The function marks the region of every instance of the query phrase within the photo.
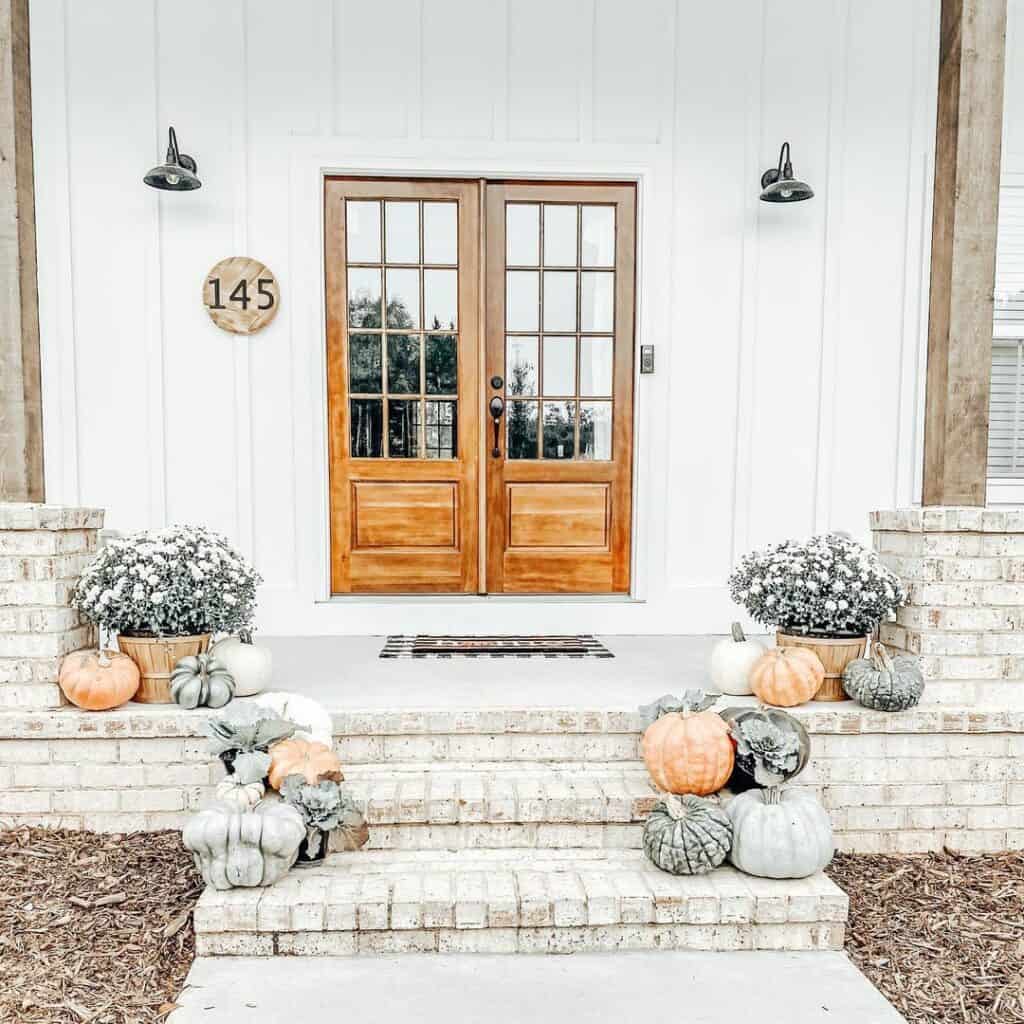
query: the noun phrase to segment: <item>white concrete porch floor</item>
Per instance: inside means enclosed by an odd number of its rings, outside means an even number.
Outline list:
[[[595,707],[629,711],[666,693],[679,693],[687,687],[712,687],[706,666],[711,648],[720,636],[598,636],[615,658],[475,658],[379,659],[385,636],[315,637],[260,637],[274,650],[274,687],[309,695],[332,709],[381,706],[446,708],[526,706]]]
[[[268,1022],[352,1020],[364,1024],[390,1024],[402,1020],[451,1024],[522,1024],[528,1022],[570,1024],[628,1024],[635,1021],[680,1021],[686,1024],[729,1024],[742,1019],[802,1024],[906,1024],[903,1018],[841,952],[653,952],[576,954],[569,956],[412,955],[342,959],[308,957],[246,958],[198,958],[194,963],[169,1024],[234,1024],[256,1020]]]

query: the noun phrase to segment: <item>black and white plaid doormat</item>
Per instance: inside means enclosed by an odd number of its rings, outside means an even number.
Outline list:
[[[470,636],[402,635],[388,637],[379,658],[488,658],[613,658],[613,654],[591,635],[564,636]]]

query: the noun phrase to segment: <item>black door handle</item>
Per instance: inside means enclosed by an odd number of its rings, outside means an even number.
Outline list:
[[[501,418],[506,404],[500,396],[495,396],[490,400],[489,407],[489,411],[493,421],[494,437],[492,452],[492,457],[496,458],[500,457],[499,436]]]

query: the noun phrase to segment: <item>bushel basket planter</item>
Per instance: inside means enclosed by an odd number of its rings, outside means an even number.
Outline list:
[[[141,679],[139,688],[133,699],[142,703],[172,703],[170,688],[170,676],[175,666],[182,658],[205,653],[209,647],[211,635],[207,633],[193,636],[167,637],[138,637],[119,635],[118,645],[122,653],[127,654],[139,668]]]
[[[855,637],[827,638],[790,634],[779,630],[776,635],[777,647],[806,648],[817,654],[825,670],[824,681],[812,699],[818,701],[843,701],[849,699],[843,687],[843,673],[847,665],[859,658],[863,658],[871,643],[871,636]]]

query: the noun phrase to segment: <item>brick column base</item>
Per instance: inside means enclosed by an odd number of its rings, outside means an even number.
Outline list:
[[[909,586],[908,604],[899,611],[896,622],[881,625],[881,640],[896,651],[920,655],[926,681],[926,701],[1020,709],[1024,707],[1024,509],[1005,510],[951,507],[928,508],[873,512],[871,518],[875,549],[883,562]]]
[[[96,628],[83,622],[69,604],[72,588],[84,565],[94,556],[103,522],[104,510],[34,504],[0,503],[0,708],[39,709],[59,707],[64,701],[57,682],[61,658],[72,651],[97,645]]]

